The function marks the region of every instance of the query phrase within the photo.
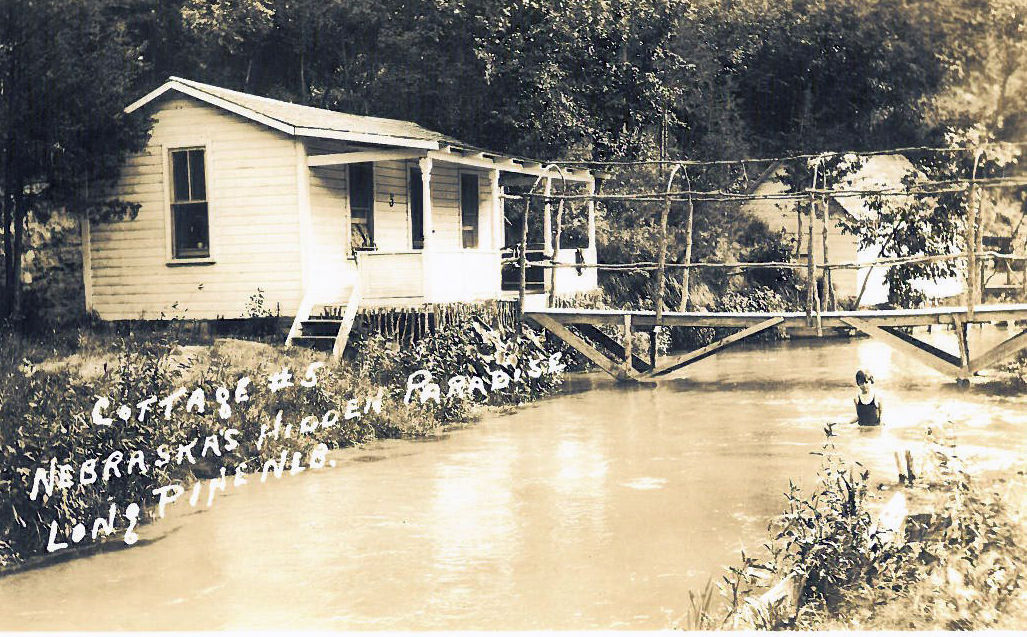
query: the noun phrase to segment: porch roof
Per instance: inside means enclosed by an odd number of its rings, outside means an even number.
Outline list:
[[[501,154],[474,147],[449,136],[428,129],[409,121],[357,115],[302,105],[250,94],[172,76],[163,85],[126,107],[124,112],[131,113],[156,100],[169,91],[176,91],[293,136],[308,137],[431,151],[440,151],[446,156],[436,155],[436,158],[520,173],[538,175],[543,173],[544,162]],[[586,170],[562,168],[567,179],[577,181],[592,181],[592,175]],[[559,179],[561,171],[550,171],[549,175]]]

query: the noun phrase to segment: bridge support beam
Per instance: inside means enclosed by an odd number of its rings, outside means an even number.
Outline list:
[[[682,354],[668,357],[669,363],[651,372],[649,376],[661,376],[675,371],[712,355],[718,351],[753,335],[780,324],[784,321],[783,317],[775,317],[746,328],[740,330],[710,344],[695,350]]]
[[[887,343],[891,347],[948,376],[958,379],[968,378],[964,369],[963,361],[955,356],[900,331],[895,328],[880,327],[865,320],[852,317],[841,317],[842,322],[867,335]]]
[[[623,344],[618,342],[594,325],[586,324],[573,324],[573,326],[585,337],[613,354],[614,358],[625,360]],[[637,354],[632,354],[632,365],[635,370],[641,372],[647,371],[652,368],[647,361]]]
[[[564,325],[544,314],[534,314],[530,317],[536,321],[539,325],[581,353],[602,369],[619,380],[631,380],[635,376],[633,369],[629,372],[630,362],[626,365],[613,359],[601,352],[572,332]],[[630,349],[627,353],[630,361]]]
[[[969,366],[973,372],[1007,360],[1011,358],[1021,350],[1027,347],[1027,329],[1004,341],[976,358],[970,361]]]

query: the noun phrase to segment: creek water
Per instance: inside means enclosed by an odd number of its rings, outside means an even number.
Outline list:
[[[754,549],[766,540],[768,520],[782,509],[789,480],[808,488],[815,479],[825,422],[853,419],[854,370],[865,366],[875,373],[884,404],[885,427],[868,431],[841,424],[833,440],[846,458],[864,463],[877,481],[895,482],[894,450],[922,449],[926,425],[944,423],[957,442],[960,455],[982,470],[1009,467],[1027,451],[1027,399],[998,395],[979,383],[967,389],[872,340],[787,341],[730,350],[687,368],[687,378],[634,387],[619,386],[599,374],[571,378],[565,393],[508,414],[497,414],[425,442],[386,441],[335,453],[336,467],[247,485],[218,497],[209,508],[175,504],[167,518],[142,530],[139,544],[0,578],[0,629],[94,630],[135,629],[646,629],[671,627],[688,609],[688,592],[721,575],[743,547]],[[984,347],[1012,334],[990,326],[972,332],[972,346]],[[938,330],[928,338],[955,352],[952,333]]]

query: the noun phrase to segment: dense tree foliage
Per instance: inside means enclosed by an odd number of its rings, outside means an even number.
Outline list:
[[[116,18],[110,2],[78,0],[4,0],[0,5],[0,106],[0,184],[4,264],[3,298],[0,302],[0,317],[19,312],[19,295],[26,222],[31,214],[44,219],[53,209],[67,207],[80,213],[100,217],[129,212],[129,206],[105,198],[105,187],[116,174],[126,152],[141,145],[146,127],[122,116],[122,109],[133,92],[140,67],[138,45],[127,36],[124,23]]]
[[[881,148],[941,140],[948,129],[983,125],[992,139],[1019,139],[1025,132],[1026,0],[507,0],[2,0],[0,15],[0,131],[4,134],[2,182],[8,313],[13,310],[20,250],[19,230],[28,216],[71,202],[78,212],[111,208],[74,200],[102,193],[93,183],[114,176],[120,155],[139,141],[139,127],[126,125],[119,108],[173,75],[326,108],[415,121],[479,146],[549,159],[769,156],[783,152]],[[656,206],[610,205],[604,236],[610,250],[636,257],[652,255]],[[718,204],[695,205],[697,255],[725,257],[753,249],[724,234],[733,212]],[[696,187],[745,187],[755,175],[709,171],[684,176]],[[648,169],[621,173],[616,179],[649,190],[664,187],[666,171]],[[676,205],[671,213],[671,258],[681,256],[686,205]]]

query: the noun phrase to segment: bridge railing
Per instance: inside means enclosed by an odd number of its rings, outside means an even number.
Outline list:
[[[820,329],[822,313],[830,302],[837,304],[831,293],[831,273],[835,270],[893,267],[898,265],[959,260],[965,261],[966,299],[967,311],[972,319],[975,305],[981,303],[983,287],[981,263],[985,261],[1015,263],[1022,263],[1024,272],[1021,292],[1027,299],[1027,255],[983,250],[979,190],[985,188],[1027,186],[1027,180],[1007,178],[977,179],[976,174],[969,179],[928,182],[902,188],[854,189],[827,189],[825,180],[814,171],[813,186],[803,191],[760,195],[762,199],[808,200],[811,208],[797,234],[808,236],[808,246],[813,247],[816,222],[821,222],[824,261],[816,263],[813,249],[807,250],[805,263],[793,261],[749,262],[690,262],[691,232],[686,232],[686,258],[684,263],[667,263],[667,220],[672,202],[685,201],[689,203],[688,226],[690,231],[694,201],[744,201],[754,199],[755,195],[721,191],[672,190],[678,167],[688,162],[679,162],[671,172],[664,192],[617,194],[591,192],[584,194],[536,193],[534,188],[522,195],[503,195],[508,199],[525,200],[525,213],[522,222],[522,246],[527,242],[528,213],[532,199],[542,199],[547,211],[557,201],[562,213],[564,202],[580,200],[592,205],[600,201],[661,202],[658,260],[620,263],[562,263],[554,256],[547,261],[527,263],[523,256],[518,260],[521,271],[519,296],[523,306],[526,280],[525,273],[528,268],[595,268],[601,271],[640,272],[651,271],[656,278],[654,306],[658,327],[665,308],[666,270],[683,270],[683,294],[687,294],[687,273],[694,269],[725,269],[739,271],[758,269],[788,269],[806,272],[806,296],[805,309],[808,324]],[[825,197],[876,195],[935,195],[943,193],[964,192],[969,190],[965,244],[969,248],[959,253],[897,257],[882,257],[866,261],[829,262],[827,242],[829,215]],[[561,226],[557,223],[555,244],[559,245]],[[861,299],[869,276],[869,270],[856,303]],[[819,277],[823,280],[819,296],[816,292]]]

